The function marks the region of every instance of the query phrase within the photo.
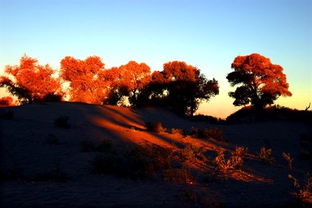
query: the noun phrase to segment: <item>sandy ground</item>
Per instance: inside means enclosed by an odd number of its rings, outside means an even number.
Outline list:
[[[302,123],[274,122],[227,125],[214,125],[203,122],[193,122],[179,117],[167,111],[153,108],[136,110],[113,106],[97,106],[75,103],[49,103],[45,104],[28,105],[11,108],[14,113],[14,118],[10,120],[0,119],[1,151],[1,171],[12,176],[12,178],[1,182],[1,207],[129,207],[266,207],[292,207],[296,200],[290,194],[293,190],[291,182],[286,176],[290,173],[302,180],[305,173],[312,169],[311,163],[300,159],[300,135],[312,133],[309,127]],[[236,145],[248,147],[248,152],[253,156],[257,155],[260,147],[269,146],[273,151],[272,155],[276,158],[276,164],[271,165],[258,160],[246,159],[244,169],[230,172],[225,178],[212,180],[208,183],[187,184],[177,184],[153,180],[133,180],[110,176],[101,176],[90,173],[90,162],[96,153],[81,153],[80,148],[80,142],[86,140],[96,142],[103,140],[110,140],[115,146],[121,146],[153,144],[168,148],[178,149],[187,143],[203,147],[208,151],[233,150]],[[192,127],[207,128],[219,128],[223,130],[227,142],[210,139],[200,139],[167,132],[153,133],[146,131],[145,125],[146,121],[161,121],[166,128],[181,128],[188,129]],[[29,179],[58,168],[68,176],[66,182],[33,181]],[[61,116],[68,116],[72,128],[66,129],[54,127],[54,120]],[[288,152],[295,158],[294,170],[288,170],[287,165],[281,156],[282,152]],[[195,164],[189,164],[201,175],[209,174],[209,169]],[[23,180],[19,179],[19,175],[23,175]],[[55,145],[52,141],[58,141]]]

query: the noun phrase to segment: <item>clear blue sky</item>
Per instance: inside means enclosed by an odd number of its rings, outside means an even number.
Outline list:
[[[0,0],[0,71],[7,65],[18,64],[19,59],[24,53],[39,60],[43,64],[50,63],[54,68],[59,68],[59,62],[63,57],[68,55],[80,58],[84,58],[91,55],[99,55],[107,67],[122,65],[130,60],[147,63],[154,70],[161,70],[164,62],[175,60],[181,60],[198,67],[210,78],[214,77],[220,82],[220,95],[212,98],[209,104],[204,104],[199,111],[223,117],[235,110],[232,105],[233,100],[226,95],[231,89],[225,77],[231,71],[230,64],[237,55],[246,55],[256,52],[270,58],[273,63],[282,65],[287,76],[293,96],[279,99],[279,103],[291,107],[304,108],[312,99],[312,0],[225,0],[204,1],[190,0],[127,0],[96,0]]]

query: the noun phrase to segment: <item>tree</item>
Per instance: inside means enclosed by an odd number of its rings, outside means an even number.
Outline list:
[[[47,96],[62,96],[60,80],[53,77],[54,71],[49,65],[39,65],[37,60],[33,58],[29,57],[25,55],[20,60],[20,65],[16,66],[7,66],[5,71],[8,74],[13,76],[15,80],[13,81],[8,77],[2,76],[0,80],[0,87],[5,87],[14,95],[16,95],[21,103],[30,103],[44,101]]]
[[[164,68],[163,71],[155,71],[152,75],[152,80],[146,87],[142,89],[140,94],[134,102],[135,106],[149,105],[164,106],[172,108],[175,111],[180,114],[193,115],[197,109],[200,102],[204,100],[208,101],[213,96],[217,95],[219,91],[218,83],[215,79],[207,80],[204,75],[200,73],[200,70],[195,67],[180,61],[172,61],[164,64]]]
[[[232,86],[239,85],[234,92],[230,92],[229,96],[234,98],[235,100],[233,104],[236,106],[246,105],[250,103],[254,106],[258,108],[262,108],[269,104],[273,104],[276,99],[280,96],[291,96],[292,94],[288,89],[289,85],[286,81],[286,76],[283,72],[283,68],[279,65],[273,64],[271,63],[270,59],[256,53],[250,55],[244,56],[237,56],[234,60],[231,66],[234,71],[230,73],[226,77]]]
[[[151,75],[150,67],[144,63],[138,63],[134,61],[129,61],[128,63],[119,67],[114,67],[110,69],[105,72],[105,78],[111,82],[111,88],[110,95],[106,103],[111,104],[116,104],[120,101],[123,96],[127,96],[130,97],[130,100],[137,96],[141,89],[147,85],[150,81]]]
[[[72,57],[68,56],[61,60],[61,76],[64,80],[68,81],[70,85],[69,92],[70,97],[70,101],[79,102],[83,102],[93,104],[101,104],[107,97],[109,89],[109,85],[105,77],[104,63],[102,62],[100,57],[96,56],[87,57],[85,60],[76,59]]]

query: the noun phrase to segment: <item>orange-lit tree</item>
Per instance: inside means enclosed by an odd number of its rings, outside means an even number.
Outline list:
[[[150,67],[144,63],[138,63],[134,61],[129,61],[128,63],[119,67],[114,67],[106,71],[105,76],[106,79],[111,82],[111,87],[112,89],[107,104],[117,104],[123,96],[128,96],[132,101],[132,98],[136,97],[142,88],[146,86],[150,82],[151,74]]]
[[[23,56],[20,60],[20,65],[16,66],[7,66],[5,70],[7,74],[14,76],[14,80],[12,80],[8,77],[2,76],[0,80],[0,87],[5,87],[14,95],[16,95],[21,103],[30,103],[43,101],[49,99],[52,97],[56,98],[61,99],[61,87],[59,79],[53,77],[54,71],[49,65],[39,65],[37,60],[33,58],[27,56]]]
[[[219,92],[219,88],[218,83],[215,79],[207,80],[204,75],[200,73],[200,70],[195,67],[180,61],[172,61],[164,64],[164,68],[163,71],[155,71],[152,75],[152,81],[143,89],[138,97],[133,103],[137,106],[148,105],[165,106],[170,108],[180,114],[193,115],[197,109],[200,102],[204,100],[208,101],[213,96],[217,95]]]
[[[76,59],[72,57],[68,56],[61,60],[61,76],[64,80],[69,82],[70,86],[69,91],[70,101],[77,102],[83,102],[93,104],[101,104],[107,97],[109,89],[108,82],[104,78],[105,75],[104,64],[98,56],[94,56],[88,57],[84,60]]]
[[[230,92],[229,96],[235,99],[233,105],[238,106],[250,104],[258,108],[262,108],[269,104],[273,104],[276,99],[280,96],[290,96],[292,95],[288,88],[289,86],[286,80],[286,76],[283,72],[283,69],[280,65],[272,64],[269,58],[267,58],[259,54],[254,53],[250,55],[244,56],[237,56],[231,66],[235,70],[228,74],[227,78],[231,85],[234,86],[239,85],[234,92]]]

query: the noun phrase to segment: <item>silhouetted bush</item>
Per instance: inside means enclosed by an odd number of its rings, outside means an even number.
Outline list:
[[[172,134],[179,134],[184,135],[185,134],[183,129],[177,128],[172,128],[171,131]]]
[[[50,93],[46,95],[45,96],[42,100],[44,102],[60,102],[62,101],[62,97],[64,96],[52,93]]]
[[[147,131],[150,131],[158,133],[161,132],[166,131],[166,127],[165,129],[163,125],[161,122],[146,122],[145,124]]]
[[[224,119],[218,118],[212,116],[204,115],[198,114],[200,115],[197,115],[189,117],[190,120],[194,121],[203,122],[207,122],[213,124],[226,124],[226,121]]]
[[[108,174],[128,178],[135,179],[150,178],[155,176],[163,170],[168,169],[172,166],[172,159],[171,155],[172,151],[166,149],[153,146],[148,147],[133,147],[126,150],[122,153],[117,152],[113,150],[97,154],[92,162],[91,162],[93,173],[100,174]]]
[[[255,122],[278,121],[288,121],[303,122],[311,125],[312,123],[312,111],[291,109],[289,108],[276,105],[277,106],[273,106],[262,109],[257,108],[250,106],[244,107],[227,117],[226,122],[229,123],[245,123]]]
[[[71,125],[69,123],[69,117],[67,116],[61,116],[57,118],[54,121],[54,123],[55,127],[67,129],[71,128]]]
[[[192,128],[192,133],[191,131],[192,136],[199,138],[208,138],[206,139],[213,138],[219,140],[223,140],[224,137],[223,132],[221,129],[217,128],[213,128],[209,129],[209,128],[202,129],[196,128]]]

